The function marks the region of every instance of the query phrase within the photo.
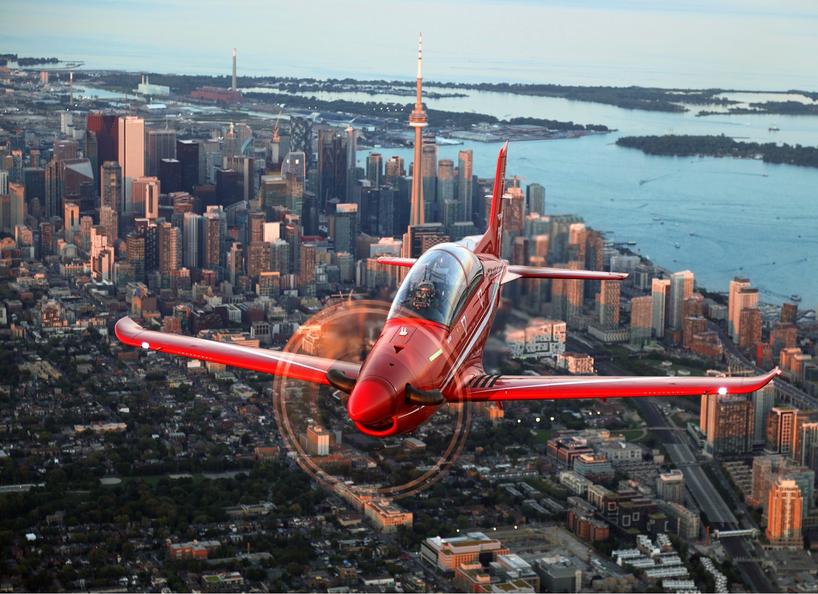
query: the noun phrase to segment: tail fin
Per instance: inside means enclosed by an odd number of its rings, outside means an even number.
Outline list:
[[[475,253],[484,253],[499,256],[502,245],[502,207],[504,188],[508,141],[501,148],[498,155],[491,205],[486,232],[475,248]]]

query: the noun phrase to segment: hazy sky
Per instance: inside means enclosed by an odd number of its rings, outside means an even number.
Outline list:
[[[0,5],[0,51],[83,59],[88,66],[169,72],[230,73],[230,48],[238,47],[240,74],[411,78],[414,73],[414,49],[418,30],[425,32],[425,78],[443,80],[527,81],[591,84],[630,84],[690,87],[714,86],[784,90],[790,88],[818,89],[818,0],[466,0],[372,1],[354,0],[197,0],[94,0],[76,3],[63,0],[4,0]]]

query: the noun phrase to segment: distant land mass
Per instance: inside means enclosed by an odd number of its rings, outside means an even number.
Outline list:
[[[773,101],[753,103],[748,107],[735,100],[720,95],[733,92],[750,93],[800,94],[813,100],[818,100],[818,92],[800,90],[772,91],[715,88],[709,89],[692,89],[631,86],[626,87],[515,83],[461,83],[438,81],[429,81],[424,95],[430,99],[462,97],[465,90],[484,91],[538,97],[548,97],[616,106],[623,109],[679,113],[690,111],[688,105],[711,106],[715,105],[728,107],[727,111],[716,111],[704,109],[695,115],[702,116],[719,114],[776,113],[795,115],[818,115],[818,106],[792,101]],[[413,96],[415,82],[403,80],[359,80],[350,78],[336,79],[319,79],[310,77],[238,76],[239,88],[267,87],[282,94],[333,92],[354,92],[372,95],[400,95]],[[185,94],[201,86],[230,86],[229,76],[190,75],[149,73],[152,82],[170,86],[178,93]],[[116,71],[85,71],[76,73],[80,77],[88,76],[129,93],[134,87],[131,81],[136,74]]]
[[[380,117],[406,118],[412,111],[414,103],[381,102],[373,101],[325,100],[299,94],[272,92],[252,92],[244,90],[241,95],[251,100],[272,105],[286,105],[290,108]],[[610,128],[601,124],[584,124],[541,118],[520,117],[503,120],[488,114],[431,109],[426,108],[430,125],[437,127],[459,128],[482,124],[499,124],[537,126],[558,131],[608,132]],[[222,76],[161,74],[150,73],[151,83],[168,86],[177,94],[187,94],[202,86],[229,87],[230,77]],[[78,72],[74,80],[102,84],[104,87],[132,93],[139,81],[139,76],[133,73],[115,72]],[[274,92],[278,81],[283,80],[272,77],[238,77],[239,88],[268,87]],[[335,82],[346,87],[344,91],[349,91],[350,79]],[[287,88],[293,88],[293,79],[288,79]]]
[[[818,168],[818,147],[771,143],[741,142],[724,135],[663,135],[659,136],[625,136],[618,139],[616,145],[638,149],[647,154],[665,156],[707,156],[758,159],[768,163],[781,164]]]
[[[725,115],[725,113],[731,115],[762,114],[797,115],[809,115],[813,116],[818,115],[818,104],[803,103],[798,101],[769,101],[765,102],[751,102],[748,107],[730,107],[726,112],[722,111],[703,110],[698,112],[695,116]],[[816,101],[816,93],[802,92],[797,92]]]

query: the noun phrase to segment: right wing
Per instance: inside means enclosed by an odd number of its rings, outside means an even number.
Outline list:
[[[743,394],[759,390],[782,372],[777,368],[767,374],[751,377],[650,377],[628,376],[623,377],[607,376],[501,376],[481,375],[474,378],[454,396],[452,400],[485,401],[537,400],[670,396],[698,396],[706,394]]]
[[[131,346],[168,353],[174,355],[218,363],[266,373],[273,375],[320,384],[330,384],[327,374],[331,371],[335,374],[341,373],[350,380],[357,378],[360,368],[359,364],[340,361],[296,353],[288,353],[225,343],[182,335],[146,330],[129,317],[123,317],[115,324],[115,334],[120,341]]]

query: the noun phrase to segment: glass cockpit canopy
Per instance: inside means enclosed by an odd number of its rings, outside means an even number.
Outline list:
[[[440,244],[428,250],[418,259],[401,285],[391,307],[388,318],[410,316],[416,316],[445,325],[450,326],[459,306],[475,279],[482,274],[482,266],[478,258],[467,248],[454,244]]]

